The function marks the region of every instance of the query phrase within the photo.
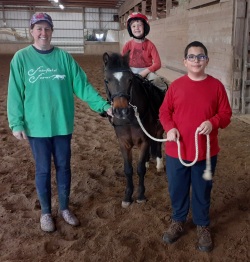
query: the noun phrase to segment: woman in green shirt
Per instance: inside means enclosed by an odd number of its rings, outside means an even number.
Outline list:
[[[70,54],[58,48],[51,45],[51,40],[53,32],[53,22],[50,16],[45,13],[35,13],[30,20],[30,31],[34,41],[33,45],[27,47],[16,52],[11,62],[8,90],[7,108],[9,124],[14,136],[20,140],[28,138],[35,161],[36,169],[36,187],[41,207],[41,216],[40,221],[42,230],[49,232],[55,231],[55,224],[51,214],[51,156],[53,156],[54,163],[56,170],[56,176],[58,192],[60,213],[66,222],[74,226],[79,225],[79,221],[69,208],[69,201],[71,178],[70,157],[71,159],[71,139],[73,131],[74,121],[74,94],[89,105],[91,109],[99,113],[106,112],[112,116],[112,111],[109,104],[98,93],[88,81],[87,76]]]

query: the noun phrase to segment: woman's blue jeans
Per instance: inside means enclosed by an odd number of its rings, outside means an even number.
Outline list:
[[[28,137],[31,148],[35,162],[36,173],[35,178],[36,188],[41,207],[42,214],[51,213],[51,157],[53,156],[54,163],[56,171],[56,177],[57,187],[58,193],[59,205],[60,210],[68,209],[69,203],[70,190],[71,182],[71,169],[70,165],[71,153],[71,142],[72,134],[68,135],[64,135],[51,137],[42,138],[32,137]]]
[[[172,207],[172,220],[184,222],[186,221],[190,206],[190,201],[191,203],[193,223],[200,226],[208,226],[210,223],[209,213],[210,205],[210,199],[212,187],[212,180],[204,180],[202,176],[204,171],[206,167],[206,160],[196,162],[193,166],[189,167],[182,165],[178,158],[174,158],[167,155],[166,158],[166,169],[168,184],[168,188],[170,196]],[[217,156],[213,156],[211,159],[211,168],[213,175],[216,167],[217,160]],[[184,162],[190,163],[190,161],[186,161]]]

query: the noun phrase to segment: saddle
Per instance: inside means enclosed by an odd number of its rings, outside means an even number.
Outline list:
[[[140,82],[143,87],[148,98],[149,104],[151,111],[153,114],[154,119],[158,119],[159,117],[159,109],[161,105],[163,102],[168,86],[166,82],[166,89],[163,90],[159,88],[150,81],[148,79],[144,78],[138,74],[135,74],[136,80]]]

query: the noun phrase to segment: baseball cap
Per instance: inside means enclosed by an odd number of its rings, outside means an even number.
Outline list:
[[[52,18],[46,13],[35,13],[32,17],[30,21],[30,26],[36,24],[37,22],[44,21],[48,22],[51,27],[53,27],[53,25]]]

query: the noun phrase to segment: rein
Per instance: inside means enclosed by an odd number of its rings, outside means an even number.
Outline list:
[[[211,164],[210,155],[210,139],[209,135],[206,135],[207,141],[206,160],[206,169],[204,170],[203,177],[206,180],[212,180]],[[187,167],[193,166],[197,161],[198,157],[198,132],[200,131],[198,127],[195,133],[195,151],[196,149],[195,159],[190,163],[185,163],[182,159],[180,149],[180,145],[179,138],[177,141],[178,157],[182,165],[186,166]],[[135,111],[135,115],[140,126],[145,134],[150,138],[155,141],[160,142],[165,142],[169,140],[165,139],[161,139],[155,138],[148,133],[141,122],[138,111],[136,106],[129,103],[134,110]]]

